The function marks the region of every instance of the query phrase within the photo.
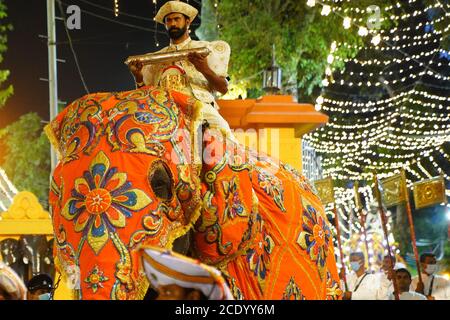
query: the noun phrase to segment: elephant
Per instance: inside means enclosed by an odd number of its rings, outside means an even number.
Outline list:
[[[45,259],[48,247],[47,240],[45,235],[22,235],[19,239],[18,243],[23,263],[27,266],[27,270],[25,276],[25,280],[27,281],[38,274],[45,273],[44,267],[45,263]]]
[[[23,263],[21,253],[19,249],[19,241],[15,239],[11,238],[7,238],[0,241],[0,252],[2,259],[2,261],[10,267],[20,276],[22,280],[25,280],[26,268],[25,264]]]
[[[45,132],[58,153],[58,163],[52,174],[49,199],[55,238],[55,266],[63,276],[70,270],[79,270],[79,286],[74,291],[77,299],[143,299],[149,287],[138,252],[141,246],[150,245],[177,250],[219,269],[226,279],[236,299],[341,299],[341,293],[335,259],[332,232],[323,207],[314,188],[305,177],[289,165],[263,154],[259,154],[229,139],[226,134],[201,120],[201,102],[179,92],[146,86],[137,90],[88,94],[72,102],[46,126]]]

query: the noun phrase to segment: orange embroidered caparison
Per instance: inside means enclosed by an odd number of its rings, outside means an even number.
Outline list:
[[[306,179],[288,165],[254,153],[205,130],[202,149],[193,143],[198,134],[200,107],[197,100],[177,92],[147,86],[140,89],[126,92],[89,94],[73,102],[46,127],[46,132],[60,157],[52,176],[50,202],[56,243],[55,258],[59,270],[63,275],[79,269],[79,286],[76,296],[81,299],[142,299],[149,284],[141,269],[137,249],[141,244],[171,249],[173,241],[192,229],[193,236],[192,251],[202,262],[220,268],[236,299],[339,299],[342,293],[339,287],[331,230],[320,201]],[[158,197],[148,180],[153,177],[157,162],[167,173],[170,195],[166,200]],[[196,162],[203,150],[215,150],[207,155],[209,161]]]

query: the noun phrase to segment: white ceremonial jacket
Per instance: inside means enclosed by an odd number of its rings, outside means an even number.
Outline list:
[[[168,67],[175,66],[182,70],[182,72],[186,78],[186,87],[182,90],[178,90],[190,95],[207,104],[210,104],[215,102],[213,91],[210,87],[207,79],[196,69],[194,65],[187,60],[173,62],[155,65],[148,65],[144,66],[142,72],[145,85],[149,85],[167,87],[165,81],[161,81],[165,76]],[[206,47],[212,52],[207,57],[207,62],[210,68],[219,76],[224,77],[228,77],[228,67],[231,51],[230,47],[225,41],[215,41],[211,42],[205,41],[196,41],[189,38],[177,45],[173,44],[157,52],[159,53],[170,52],[187,49]],[[215,103],[216,108],[219,107]]]

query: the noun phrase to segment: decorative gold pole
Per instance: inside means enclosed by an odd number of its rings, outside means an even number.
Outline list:
[[[368,266],[371,270],[371,266],[369,254],[369,249],[366,230],[365,224],[366,226],[366,218],[363,214],[361,201],[359,195],[358,189],[359,185],[357,181],[356,180],[354,186],[355,198],[355,202],[358,212],[360,216],[360,220],[362,231],[364,238],[364,240],[366,251],[368,262]]]
[[[417,247],[416,242],[415,230],[412,215],[411,208],[409,198],[409,193],[406,184],[406,177],[405,172],[402,168],[401,172],[402,182],[404,187],[403,189],[405,193],[406,204],[406,208],[410,230],[412,244],[413,250],[415,257],[419,283],[423,284],[420,266],[418,251]]]
[[[384,212],[383,205],[380,192],[379,189],[378,179],[376,174],[374,174],[375,192],[379,208],[379,213],[381,218],[382,226],[387,246],[388,255],[391,261],[393,261],[393,256],[392,254],[388,236],[387,225],[387,220],[386,216]],[[394,266],[391,264],[389,264],[389,270],[392,275],[392,280],[394,288],[394,290],[395,300],[399,300],[398,284],[397,283],[394,272]]]

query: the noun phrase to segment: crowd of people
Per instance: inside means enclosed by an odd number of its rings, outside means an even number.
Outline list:
[[[412,277],[410,272],[404,264],[396,262],[394,257],[385,256],[382,263],[381,272],[374,273],[367,270],[363,252],[353,252],[350,256],[350,272],[343,279],[341,283],[343,293],[342,300],[395,300],[397,295],[400,300],[450,300],[450,281],[444,277],[437,274],[438,268],[436,257],[433,253],[425,253],[420,256],[421,282],[418,276]],[[149,290],[145,300],[232,300],[233,297],[224,279],[218,270],[194,260],[169,251],[156,248],[146,248],[143,253],[144,268],[147,274],[152,290]],[[52,300],[54,291],[52,278],[45,274],[40,274],[35,276],[25,285],[18,275],[12,269],[0,261],[0,300]]]
[[[365,255],[361,252],[354,252],[350,254],[350,264],[351,272],[345,277],[347,281],[342,281],[341,286],[345,288],[343,298],[345,300],[396,300],[395,283],[397,287],[398,298],[401,300],[450,300],[450,281],[441,275],[437,275],[438,268],[436,256],[432,253],[424,253],[420,256],[421,282],[418,276],[412,277],[411,273],[404,264],[396,262],[394,257],[386,256],[384,258],[380,272],[374,273],[367,270],[365,260]]]

